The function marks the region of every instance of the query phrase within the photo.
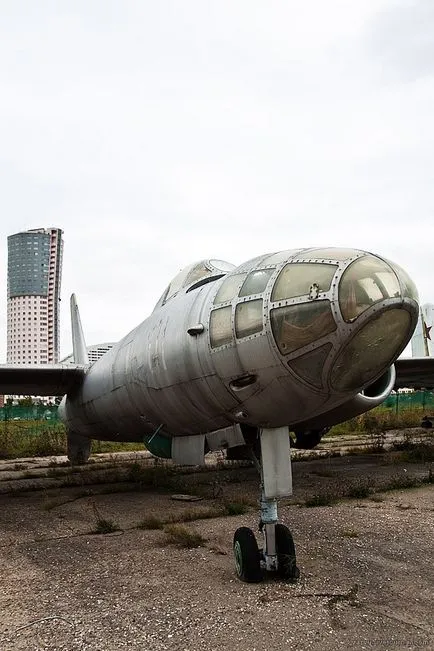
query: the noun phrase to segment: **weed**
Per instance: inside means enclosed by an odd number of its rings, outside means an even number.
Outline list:
[[[114,521],[106,519],[100,519],[96,521],[96,526],[92,533],[99,534],[106,534],[115,532],[119,530],[119,526],[114,523]]]
[[[208,519],[216,517],[222,514],[220,511],[211,507],[207,509],[202,508],[198,509],[188,509],[181,512],[178,516],[174,516],[172,520],[174,522],[189,522],[194,521],[200,519]]]
[[[136,462],[131,464],[128,468],[128,480],[134,482],[142,483],[145,477],[144,468],[138,463]]]
[[[225,502],[224,504],[225,514],[232,516],[241,515],[247,512],[248,508],[247,505],[241,502]]]
[[[162,529],[164,525],[164,522],[156,516],[148,516],[141,521],[137,526],[138,529],[147,530],[153,530]]]
[[[380,406],[368,412],[343,423],[336,425],[327,433],[327,437],[332,437],[340,435],[373,433],[373,444],[378,447],[381,443],[381,437],[376,437],[377,435],[373,432],[381,433],[391,429],[399,429],[419,427],[422,416],[424,412],[422,407],[403,408],[397,413],[391,408]]]
[[[125,452],[130,452],[143,451],[145,446],[141,443],[130,443],[110,441],[102,441],[92,440],[92,451],[94,454],[101,453],[113,453],[122,451]]]
[[[313,507],[330,506],[337,502],[337,497],[333,494],[324,492],[324,493],[315,494],[305,500],[305,507]]]
[[[199,547],[205,544],[206,540],[202,535],[197,532],[193,531],[182,525],[178,524],[172,524],[165,526],[164,531],[166,535],[166,539],[168,543],[173,544],[181,548],[185,548],[190,549]]]
[[[408,473],[403,475],[396,475],[389,480],[383,487],[382,485],[382,490],[395,490],[407,488],[412,488],[420,485],[421,481],[414,477],[408,476]]]
[[[352,499],[362,499],[366,498],[370,495],[371,491],[370,487],[365,484],[359,483],[361,484],[356,484],[349,487],[346,492],[345,496]]]
[[[91,533],[101,534],[105,534],[112,533],[119,530],[119,526],[115,524],[113,520],[103,518],[94,500],[89,500],[90,502],[96,518],[96,522],[95,529]]]
[[[402,461],[410,462],[411,463],[416,462],[420,462],[425,463],[434,461],[434,445],[429,442],[420,442],[416,444],[411,444],[407,445],[406,449],[402,451],[400,457]]]
[[[376,431],[372,432],[369,432],[370,444],[366,447],[366,452],[375,454],[384,452],[384,445],[386,440],[386,436],[385,432],[381,431]]]
[[[384,497],[378,494],[375,494],[370,497],[371,501],[376,502],[374,503],[379,503],[384,501]]]
[[[16,463],[15,465],[14,463],[13,469],[17,471],[23,470],[27,469],[27,466],[24,464]]]
[[[146,518],[137,525],[138,528],[143,529],[162,529],[165,525],[169,525],[184,522],[191,522],[202,519],[209,519],[223,515],[220,509],[211,507],[207,508],[189,509],[182,511],[178,514],[176,514],[167,520],[163,520],[154,516],[150,516]]]
[[[341,536],[347,538],[355,538],[359,537],[359,536],[358,532],[354,529],[350,528],[346,528],[341,531]]]
[[[162,465],[157,465],[150,467],[145,467],[137,462],[127,466],[127,481],[138,483],[141,487],[162,488],[170,490],[181,490],[186,486],[180,477],[176,476],[176,469],[170,466]]]
[[[6,421],[0,422],[0,458],[7,459],[22,457],[46,456],[66,455],[66,431],[64,425],[59,422],[50,423],[45,421],[31,420],[22,420],[18,422]],[[93,441],[93,452],[110,452],[143,450],[143,444],[134,443],[101,442]],[[50,462],[50,466],[54,466],[56,462],[54,460]]]

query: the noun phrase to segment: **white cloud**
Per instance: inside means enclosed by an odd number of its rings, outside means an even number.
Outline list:
[[[327,2],[185,2],[22,2],[7,2],[0,28],[0,143],[1,224],[0,229],[0,284],[6,305],[6,235],[28,228],[55,225],[65,230],[62,326],[62,352],[69,352],[68,293],[76,290],[89,343],[117,339],[147,315],[173,275],[184,265],[208,255],[239,263],[259,253],[298,246],[335,245],[363,247],[394,259],[411,272],[424,301],[433,300],[432,288],[434,80],[427,58],[434,19],[426,4],[372,0],[363,3]],[[6,334],[4,311],[0,311],[0,355],[4,357]]]

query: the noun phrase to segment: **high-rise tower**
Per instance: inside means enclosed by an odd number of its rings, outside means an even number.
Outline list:
[[[57,228],[41,229],[43,228],[17,233],[8,237],[8,294],[7,317],[7,362],[14,364],[42,364],[57,363],[59,358],[59,309],[63,246],[62,230]]]
[[[412,355],[413,357],[434,356],[434,330],[432,329],[434,324],[434,304],[424,304],[420,309],[419,319],[411,341]]]

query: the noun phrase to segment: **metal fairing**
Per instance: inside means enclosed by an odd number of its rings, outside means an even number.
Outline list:
[[[68,398],[64,406],[64,418],[70,430],[94,438],[129,440],[142,440],[143,436],[157,431],[174,436],[201,435],[226,428],[238,422],[260,427],[275,428],[308,422],[328,413],[339,413],[340,405],[349,404],[369,384],[385,373],[405,346],[416,324],[418,308],[416,300],[402,289],[406,281],[382,259],[362,251],[332,249],[328,258],[319,257],[318,250],[301,249],[260,256],[216,277],[208,278],[209,282],[178,291],[165,302],[164,294],[151,315],[90,368],[79,391]],[[345,350],[359,337],[369,353],[370,339],[363,334],[365,327],[381,321],[386,312],[400,315],[402,310],[408,313],[407,323],[389,356],[372,371],[366,371],[357,385],[352,380],[347,386],[339,378],[349,372]],[[370,261],[400,290],[382,300],[374,301],[353,318],[345,320],[341,311],[343,305],[352,305],[352,296],[343,304],[339,293],[344,273],[359,259]],[[289,337],[290,351],[283,350],[276,338],[276,315],[281,311],[297,317],[304,311],[327,310],[325,328],[297,346]],[[316,281],[300,295],[274,298],[274,292],[280,278],[297,270],[314,272],[317,264],[329,274],[330,282],[324,289]],[[253,307],[262,306],[262,323],[244,336],[237,331],[236,314],[247,313]],[[222,345],[212,340],[211,325],[212,313],[226,307],[225,319],[231,318]],[[267,282],[259,293],[243,295],[241,288],[248,273],[264,270]],[[235,295],[220,302],[216,300],[223,283],[234,276]],[[373,340],[372,358],[375,366],[375,355],[383,336]],[[364,351],[355,349],[355,362],[362,364]],[[359,400],[353,406],[357,411],[363,403],[368,410],[373,404]],[[299,326],[288,325],[284,316],[283,327],[299,332]]]

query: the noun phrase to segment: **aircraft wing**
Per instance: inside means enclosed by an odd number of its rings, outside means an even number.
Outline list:
[[[402,388],[425,388],[430,389],[434,388],[434,357],[423,357],[415,358],[400,358],[395,363],[396,376],[395,389]]]
[[[86,372],[86,366],[73,364],[57,364],[53,365],[0,365],[0,394],[39,396],[61,396],[79,387],[82,382]]]

